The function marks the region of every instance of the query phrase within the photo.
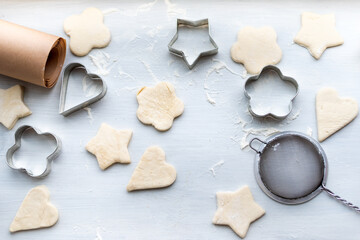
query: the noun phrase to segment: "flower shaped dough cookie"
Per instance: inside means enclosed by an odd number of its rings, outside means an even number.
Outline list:
[[[299,32],[294,39],[294,42],[298,44],[307,48],[312,56],[316,59],[319,59],[323,53],[328,47],[332,47],[340,45],[344,42],[342,38],[336,30],[335,25],[335,16],[332,14],[321,15],[313,13],[308,12],[304,12],[302,15],[302,26]]]
[[[11,129],[13,128],[19,118],[25,117],[30,115],[31,113],[30,109],[27,107],[23,101],[23,95],[24,89],[21,85],[16,85],[12,87],[5,90],[0,88],[0,121],[6,128]]]
[[[173,85],[167,82],[162,82],[157,84],[154,88],[150,87],[142,87],[137,94],[137,99],[139,106],[137,112],[137,116],[140,121],[145,124],[150,124],[154,126],[157,130],[161,131],[165,131],[171,128],[174,119],[182,114],[184,110],[184,105],[182,101],[176,96],[175,91]]]
[[[238,38],[236,43],[232,45],[231,52],[231,56],[233,61],[241,63],[245,66],[246,70],[251,74],[259,74],[262,68],[268,65],[274,65],[280,62],[282,56],[282,52],[276,41],[277,39],[277,35],[274,29],[270,27],[255,28],[253,27],[243,27],[238,34]]]
[[[103,13],[99,9],[95,8],[86,8],[81,15],[73,15],[67,18],[64,22],[64,30],[66,34],[70,36],[70,47],[71,51],[74,55],[81,56],[85,56],[90,52],[92,48],[101,48],[105,47],[109,44],[111,39],[111,35],[109,29],[104,25],[103,20]]]

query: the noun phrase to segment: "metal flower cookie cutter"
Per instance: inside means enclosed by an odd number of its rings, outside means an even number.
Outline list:
[[[323,191],[327,193],[331,196],[357,212],[360,213],[360,208],[335,194],[326,187],[326,183],[328,171],[328,165],[327,158],[324,151],[319,143],[309,136],[302,133],[290,131],[286,131],[271,136],[264,141],[254,137],[249,144],[250,148],[256,152],[255,165],[255,176],[258,184],[265,194],[274,200],[284,204],[300,204],[310,200]],[[253,146],[255,141],[259,143],[258,147]]]
[[[210,29],[208,19],[204,19],[195,21],[191,21],[182,19],[177,19],[177,28],[176,32],[174,36],[168,45],[169,52],[179,57],[183,58],[187,66],[191,69],[194,67],[201,57],[206,56],[213,55],[217,53],[218,51],[218,47],[214,40],[212,38],[210,34]],[[208,39],[211,45],[211,47],[205,50],[200,51],[195,57],[192,61],[190,61],[190,57],[183,51],[174,46],[179,37],[179,31],[182,29],[188,29],[192,31],[195,29],[207,29],[206,33],[208,37]],[[202,42],[199,43],[202,44],[196,47],[201,47],[205,44]],[[194,39],[189,39],[194,43]],[[195,52],[195,49],[192,50]]]
[[[50,173],[51,169],[51,166],[52,162],[60,153],[62,145],[61,140],[55,135],[51,133],[47,132],[42,132],[38,129],[28,125],[23,125],[16,130],[15,135],[15,143],[12,147],[8,149],[6,156],[6,160],[9,167],[15,170],[19,170],[20,171],[25,172],[30,176],[36,178],[42,178],[46,176]],[[26,131],[30,131],[32,130],[34,131],[36,135],[46,136],[54,141],[56,146],[54,150],[51,154],[46,157],[46,165],[45,169],[38,174],[33,173],[33,172],[28,166],[24,167],[19,167],[14,164],[14,159],[13,157],[15,153],[21,146],[21,140]],[[43,148],[43,146],[39,146],[39,148]],[[30,163],[27,159],[26,163]]]
[[[244,86],[244,94],[249,100],[249,104],[248,108],[250,113],[255,117],[268,118],[268,117],[277,120],[281,120],[286,118],[292,110],[293,101],[298,94],[299,88],[297,81],[291,77],[285,76],[281,73],[280,69],[274,66],[270,65],[265,67],[264,67],[259,75],[253,76],[247,79]]]
[[[104,97],[107,91],[107,87],[104,81],[96,74],[88,73],[87,69],[80,63],[70,63],[65,69],[63,75],[61,90],[60,96],[59,113],[64,116],[67,116],[76,111],[88,106]],[[91,96],[86,96],[87,100],[83,101],[83,93],[77,89],[74,89],[74,95],[80,95],[81,102],[76,104],[69,107],[67,105],[68,86],[72,74],[74,73],[73,81],[82,81],[83,87],[82,85],[83,91],[87,88],[87,77],[91,82],[97,81],[101,84],[95,88],[99,88],[95,94],[91,94]],[[75,74],[75,71],[79,72]]]

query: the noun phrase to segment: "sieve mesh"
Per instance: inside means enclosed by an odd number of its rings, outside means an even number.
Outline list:
[[[283,135],[268,143],[263,150],[261,154],[261,160],[259,164],[259,173],[262,181],[268,190],[280,197],[290,199],[302,198],[310,194],[321,186],[324,176],[324,161],[318,149],[310,142],[302,137],[294,135]]]

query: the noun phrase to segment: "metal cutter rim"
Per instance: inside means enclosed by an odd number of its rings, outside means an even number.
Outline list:
[[[60,139],[55,135],[49,132],[43,132],[37,128],[33,127],[29,125],[23,125],[18,128],[15,133],[14,138],[15,136],[15,141],[14,145],[9,148],[6,154],[6,162],[9,167],[15,170],[19,170],[19,171],[27,173],[30,177],[38,178],[42,178],[46,176],[50,173],[51,169],[52,161],[60,154],[62,146],[62,143]],[[21,147],[21,140],[23,133],[30,129],[34,130],[37,135],[41,135],[48,136],[52,137],[55,141],[56,145],[56,147],[52,153],[48,156],[46,158],[46,162],[47,160],[46,166],[43,172],[37,175],[35,175],[30,171],[25,168],[19,167],[15,167],[13,160],[13,156],[16,151]]]
[[[210,31],[210,27],[208,19],[204,19],[193,21],[182,19],[177,19],[177,28],[176,32],[174,36],[168,45],[169,50],[172,54],[182,58],[185,62],[189,69],[192,69],[197,63],[200,59],[202,57],[216,54],[218,51],[218,47],[217,45],[211,36]],[[205,26],[208,28],[208,32],[209,40],[214,47],[214,49],[213,49],[199,53],[199,54],[192,64],[189,63],[186,56],[184,52],[173,47],[173,45],[176,41],[178,38],[179,27],[198,27]]]

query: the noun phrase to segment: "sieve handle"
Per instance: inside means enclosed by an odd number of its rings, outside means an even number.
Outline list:
[[[357,206],[356,206],[350,202],[349,202],[346,200],[335,194],[323,184],[321,185],[322,189],[326,192],[332,197],[339,201],[345,205],[351,208],[357,212],[358,213],[360,213],[360,208]]]
[[[253,144],[254,141],[257,141],[265,145],[268,143],[258,138],[253,138],[249,143],[249,147],[257,153],[260,154],[262,153],[254,147]]]

